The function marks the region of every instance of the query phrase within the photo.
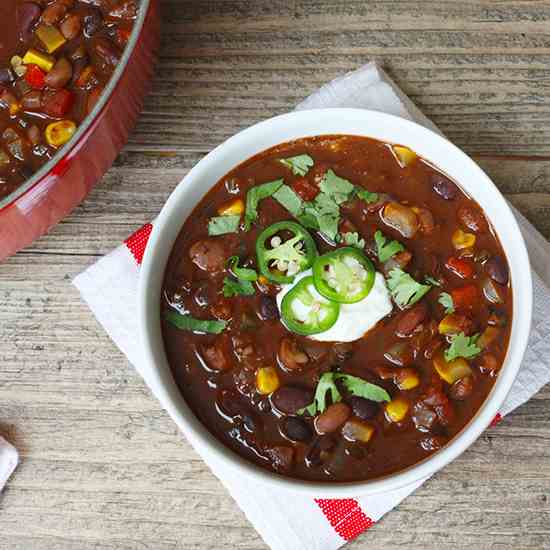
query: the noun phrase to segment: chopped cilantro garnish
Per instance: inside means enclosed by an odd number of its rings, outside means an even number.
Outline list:
[[[234,279],[229,277],[225,277],[223,283],[223,293],[224,297],[232,297],[236,295],[244,295],[249,296],[255,294],[255,290],[253,285],[250,281],[246,280],[238,279]]]
[[[285,208],[295,217],[299,217],[303,211],[303,201],[292,188],[286,185],[282,185],[273,195],[273,198],[278,202]]]
[[[209,220],[208,229],[208,235],[213,236],[221,235],[229,233],[236,233],[238,230],[240,222],[240,215],[231,215],[229,216],[224,216],[214,217]]]
[[[246,281],[255,281],[259,278],[257,272],[253,269],[241,267],[238,266],[239,260],[239,256],[232,256],[228,259],[227,264],[232,273],[239,279]]]
[[[396,254],[405,250],[404,246],[400,242],[393,240],[388,242],[388,240],[383,234],[380,230],[377,230],[374,235],[375,242],[377,246],[377,251],[378,257],[380,262],[384,263]]]
[[[342,235],[342,240],[346,245],[355,247],[362,250],[365,246],[365,240],[361,238],[357,232],[348,232],[343,234]]]
[[[394,300],[400,308],[412,305],[417,302],[432,288],[431,285],[424,285],[419,283],[410,276],[410,275],[399,268],[395,268],[390,271],[387,284]]]
[[[280,162],[292,170],[293,174],[297,176],[305,176],[308,172],[310,167],[314,166],[314,160],[310,156],[306,154],[305,154],[283,159],[280,159]]]
[[[438,301],[445,309],[445,313],[447,314],[451,314],[455,311],[453,299],[451,295],[445,292],[442,292],[439,296]]]
[[[336,204],[339,205],[348,200],[351,193],[355,190],[355,186],[351,182],[336,175],[330,168],[325,174],[320,184],[321,193],[331,197]]]
[[[470,358],[479,354],[482,350],[476,345],[480,334],[478,334],[468,337],[462,331],[461,333],[451,336],[451,345],[444,353],[445,360],[449,362],[459,357]]]
[[[228,322],[220,320],[202,320],[193,318],[191,315],[178,313],[173,311],[164,313],[164,318],[173,325],[179,329],[202,333],[220,334],[225,328]]]
[[[358,197],[368,203],[373,203],[377,201],[379,197],[377,193],[371,192],[361,187],[357,186],[356,185],[355,190],[355,191]]]
[[[381,387],[374,385],[358,377],[341,373],[328,372],[322,375],[318,383],[315,393],[313,402],[298,413],[302,414],[307,411],[312,416],[324,412],[327,407],[327,393],[330,393],[331,400],[332,404],[340,402],[343,398],[336,384],[336,380],[340,380],[348,391],[353,395],[377,402],[390,401],[390,396],[386,390]]]
[[[252,223],[257,219],[258,213],[257,209],[260,201],[271,196],[283,185],[284,181],[282,178],[281,179],[255,186],[248,190],[246,198],[245,225],[245,229],[247,232],[250,228]]]

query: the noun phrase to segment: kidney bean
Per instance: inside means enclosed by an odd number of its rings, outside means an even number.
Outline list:
[[[348,400],[348,402],[351,406],[354,415],[364,420],[368,420],[372,419],[377,416],[379,409],[378,403],[366,399],[358,396],[351,396]]]
[[[449,395],[452,399],[460,401],[467,399],[473,391],[473,378],[469,375],[454,382],[451,387],[449,391]]]
[[[260,318],[263,320],[279,320],[279,312],[276,301],[272,296],[265,295],[261,295],[260,299],[259,310]]]
[[[296,386],[287,385],[280,388],[272,394],[271,399],[274,406],[280,411],[286,414],[296,414],[301,409],[309,405],[313,400],[313,393],[308,389]]]
[[[228,358],[226,351],[226,340],[222,337],[218,337],[214,344],[202,346],[200,352],[201,357],[208,368],[215,371],[224,371],[230,369],[232,365]]]
[[[97,38],[92,46],[91,56],[96,62],[100,60],[104,64],[113,68],[120,62],[121,52],[113,42],[106,38]]]
[[[288,473],[292,468],[294,460],[294,449],[291,447],[279,445],[264,449],[264,452],[270,461],[273,468],[280,473]]]
[[[509,273],[507,264],[501,256],[494,256],[485,262],[484,266],[487,273],[492,280],[502,285],[507,285],[509,278]]]
[[[46,75],[44,80],[47,86],[58,89],[65,87],[71,80],[73,71],[72,64],[65,58],[59,58],[53,67]]]
[[[320,415],[315,419],[314,423],[317,433],[321,435],[334,432],[344,424],[351,415],[351,409],[347,404],[340,402],[331,405]]]
[[[79,35],[82,28],[82,21],[81,17],[77,14],[69,14],[61,23],[59,27],[60,31],[67,40],[71,40],[75,38]]]
[[[32,39],[33,29],[34,25],[40,16],[41,12],[40,8],[35,2],[25,2],[17,7],[17,17],[19,29],[19,34],[22,41],[26,42]]]
[[[418,208],[415,210],[418,217],[420,225],[420,229],[424,234],[428,235],[432,234],[435,228],[435,223],[434,218],[432,214],[428,209],[424,208]]]
[[[189,251],[190,260],[201,269],[211,273],[221,272],[225,267],[225,263],[227,252],[222,240],[210,238],[197,241],[197,242],[192,245]]]
[[[433,426],[437,420],[437,416],[435,412],[426,406],[422,401],[414,405],[412,416],[413,423],[414,423],[417,430],[424,432],[430,431]]]
[[[49,5],[44,11],[41,18],[44,23],[48,25],[54,25],[58,23],[66,14],[68,10],[67,6],[64,2],[57,0],[57,1]]]
[[[28,128],[27,133],[28,138],[32,145],[35,146],[40,144],[42,140],[42,134],[40,130],[36,125],[33,125]]]
[[[313,432],[309,425],[302,419],[294,417],[285,417],[281,424],[281,431],[285,437],[292,441],[306,442],[311,440],[313,436]]]
[[[409,337],[417,327],[424,321],[428,314],[428,308],[424,302],[420,302],[413,307],[402,314],[399,319],[396,328],[396,335],[403,337]]]
[[[411,364],[414,358],[414,351],[413,347],[406,342],[400,341],[392,344],[384,354],[384,358],[395,365],[402,367],[406,366]]]
[[[466,206],[462,206],[458,211],[458,217],[461,222],[465,227],[469,229],[475,233],[482,233],[488,231],[488,224],[485,218],[481,212],[477,210],[472,207]]]
[[[433,178],[432,188],[435,193],[445,200],[454,200],[458,193],[458,188],[453,182],[441,175],[435,175]]]

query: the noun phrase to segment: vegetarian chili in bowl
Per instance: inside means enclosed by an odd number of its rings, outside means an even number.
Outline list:
[[[0,9],[2,35],[4,39],[0,48],[0,200],[14,191],[53,157],[55,153],[73,137],[79,125],[94,107],[118,63],[128,40],[137,14],[138,3],[134,0],[97,0],[92,3],[81,0],[6,0]]]
[[[475,416],[490,393],[507,354],[513,318],[513,298],[509,265],[500,241],[480,206],[452,179],[408,147],[352,135],[324,135],[287,142],[257,154],[220,179],[187,218],[174,245],[165,272],[160,310],[166,355],[175,380],[188,406],[217,439],[247,460],[264,469],[301,480],[343,482],[370,480],[398,472],[422,461],[451,442]]]

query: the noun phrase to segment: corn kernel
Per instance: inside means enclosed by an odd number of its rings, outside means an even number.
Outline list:
[[[55,63],[55,58],[47,54],[43,53],[31,48],[27,52],[23,58],[23,62],[25,65],[34,64],[38,66],[45,71],[48,72],[52,69]]]
[[[261,275],[258,278],[258,283],[263,286],[267,286],[269,283],[268,279],[265,276]]]
[[[465,232],[460,229],[456,229],[452,236],[452,241],[454,248],[458,250],[472,248],[475,244],[476,240],[476,236],[474,234]]]
[[[395,383],[399,389],[405,391],[413,389],[420,384],[420,380],[418,374],[412,369],[407,368],[402,370],[395,376]]]
[[[500,332],[499,328],[491,326],[487,326],[477,341],[476,344],[479,348],[484,349],[488,347],[498,336]]]
[[[385,415],[388,421],[396,423],[401,422],[406,416],[408,412],[409,408],[408,402],[401,398],[396,398],[388,402],[385,406]]]
[[[275,368],[273,367],[264,367],[258,369],[256,376],[256,385],[258,392],[264,395],[268,395],[272,393],[278,389],[280,385],[279,377]]]
[[[354,442],[368,443],[372,437],[376,429],[370,424],[356,417],[351,417],[344,425],[341,430],[341,432],[344,438],[349,441]]]
[[[393,151],[402,167],[405,167],[409,165],[415,160],[417,156],[415,152],[408,148],[403,146],[396,146],[398,145],[392,147]]]
[[[434,367],[442,379],[447,383],[452,384],[457,380],[472,375],[472,371],[468,363],[465,359],[460,357],[450,362],[446,361],[443,355],[437,355],[433,361]]]
[[[75,123],[70,120],[62,120],[50,124],[46,127],[45,136],[47,143],[52,146],[58,148],[68,142],[75,133],[77,128]]]
[[[21,108],[21,104],[19,102],[15,102],[11,104],[10,103],[9,109],[10,115],[14,116],[15,115],[19,112]]]
[[[239,215],[243,214],[245,208],[244,203],[241,199],[236,199],[222,205],[218,210],[218,214],[221,216]]]
[[[465,331],[464,316],[452,313],[445,316],[440,322],[438,326],[438,330],[440,334],[445,335],[457,334]]]
[[[63,35],[56,27],[42,24],[37,28],[35,32],[38,37],[44,45],[49,53],[53,53],[63,45],[67,42]]]

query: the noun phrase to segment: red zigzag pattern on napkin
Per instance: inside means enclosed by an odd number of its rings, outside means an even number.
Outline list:
[[[330,524],[341,538],[348,542],[355,538],[361,533],[371,527],[375,522],[363,512],[357,500],[353,499],[315,499],[315,501]],[[153,224],[149,223],[141,228],[129,237],[124,243],[134,258],[137,264],[141,265],[147,244],[153,228]],[[499,412],[491,423],[491,427],[496,425],[502,418]]]

